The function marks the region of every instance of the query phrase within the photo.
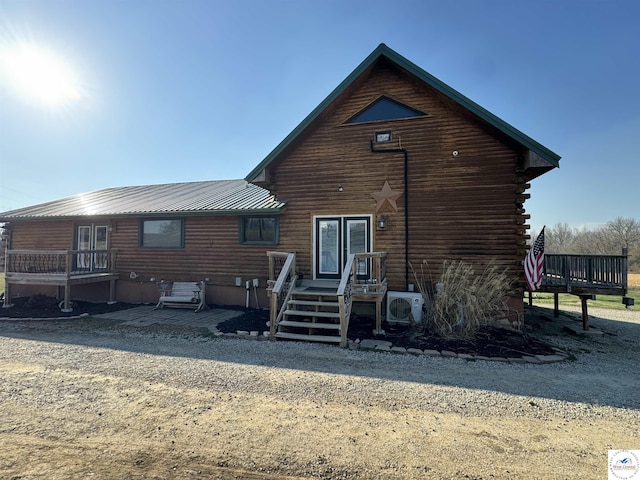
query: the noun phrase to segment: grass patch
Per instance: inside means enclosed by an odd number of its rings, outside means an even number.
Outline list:
[[[595,307],[618,310],[623,310],[626,308],[622,303],[622,296],[614,296],[596,295],[596,300],[589,300],[587,305]],[[553,293],[545,293],[539,292],[534,294],[533,305],[553,305],[554,297]],[[579,296],[568,294],[559,294],[559,301],[560,307],[565,306],[580,306],[581,302]],[[627,296],[635,299],[636,305],[629,308],[631,311],[640,310],[640,286],[630,287]],[[525,302],[528,302],[528,292],[525,296]]]

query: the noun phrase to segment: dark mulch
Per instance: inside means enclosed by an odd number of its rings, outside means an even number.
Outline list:
[[[488,327],[481,329],[473,339],[446,339],[434,332],[413,330],[406,326],[384,324],[385,335],[375,337],[372,333],[374,322],[372,318],[354,315],[350,321],[348,336],[351,340],[371,338],[376,338],[391,341],[394,346],[442,351],[446,350],[458,353],[465,353],[490,357],[505,357],[518,358],[524,355],[543,355],[556,353],[550,346],[531,335],[502,328]],[[21,318],[48,318],[77,316],[83,314],[95,315],[135,307],[139,305],[118,302],[113,304],[73,301],[73,312],[65,313],[60,311],[58,299],[41,295],[36,295],[28,298],[15,298],[13,307],[0,310],[0,317]],[[222,308],[235,309],[242,311],[241,315],[218,325],[218,329],[224,333],[234,333],[239,330],[263,332],[268,329],[269,312],[265,310],[226,306]]]
[[[269,311],[256,309],[238,308],[238,310],[242,310],[244,313],[238,317],[228,320],[217,325],[218,330],[224,333],[235,333],[239,330],[248,331],[257,331],[261,333],[270,328],[266,325],[269,320]],[[223,307],[227,309],[231,307]]]
[[[428,349],[440,351],[444,350],[490,357],[520,358],[524,355],[546,355],[555,353],[552,347],[528,334],[503,328],[487,327],[480,330],[474,339],[446,339],[433,332],[420,332],[411,329],[407,326],[384,324],[385,336],[374,336],[372,333],[374,322],[372,318],[353,315],[350,321],[348,336],[351,340],[371,338],[376,338],[391,341],[393,345],[408,348]],[[266,322],[270,319],[267,311],[249,309],[241,316],[222,323],[217,327],[221,331],[227,333],[234,333],[238,330],[250,331],[252,330],[263,331],[267,329]]]
[[[442,351],[443,350],[489,357],[519,358],[526,355],[546,355],[555,353],[552,347],[538,339],[526,333],[499,327],[484,327],[477,332],[475,338],[467,339],[460,339],[444,338],[436,332],[423,328],[419,330],[403,325],[394,325],[384,324],[385,336],[374,337],[392,342],[394,346]],[[349,338],[356,339],[372,338],[372,318],[353,316],[350,321],[349,332]]]
[[[0,317],[19,318],[58,318],[72,317],[84,314],[94,315],[116,311],[135,307],[140,305],[118,302],[113,304],[79,301],[72,301],[72,312],[62,312],[59,306],[61,301],[45,295],[34,295],[30,297],[13,298],[13,307],[0,309]]]

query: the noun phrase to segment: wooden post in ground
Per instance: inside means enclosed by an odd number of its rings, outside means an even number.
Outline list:
[[[376,332],[381,333],[382,331],[381,324],[382,320],[382,316],[381,307],[382,300],[378,299],[377,298],[375,303],[376,311]]]
[[[71,285],[70,279],[72,270],[73,262],[73,256],[70,251],[66,251],[66,270],[64,292],[64,301],[62,311],[65,312],[71,312],[72,310],[70,303],[70,291]]]
[[[111,304],[116,303],[115,298],[115,279],[111,279],[113,280],[110,280],[109,293],[109,302],[107,303]]]
[[[582,313],[583,329],[584,331],[588,331],[589,329],[588,308],[587,304],[587,300],[592,298],[593,297],[589,295],[587,296],[582,295],[584,296],[580,296],[582,309]]]
[[[533,302],[533,296],[532,291],[529,291],[528,294],[528,300],[529,306],[532,306]]]
[[[275,340],[276,326],[276,321],[278,314],[278,294],[272,292],[270,299],[270,329],[269,340]]]
[[[556,292],[554,292],[554,318],[558,318],[559,316],[559,294]]]
[[[348,327],[347,323],[346,310],[344,295],[338,296],[340,319],[340,337],[341,335],[340,346],[343,348],[347,347],[347,331]]]

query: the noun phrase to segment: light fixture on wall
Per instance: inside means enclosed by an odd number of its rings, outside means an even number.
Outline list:
[[[343,188],[342,184],[339,184],[338,186],[338,190],[339,192],[343,192]]]
[[[380,215],[382,216],[378,217],[377,225],[379,229],[385,229],[387,224],[387,220],[385,216],[384,215]]]
[[[392,141],[392,132],[390,131],[386,131],[382,132],[376,132],[375,135],[375,143],[387,143]]]

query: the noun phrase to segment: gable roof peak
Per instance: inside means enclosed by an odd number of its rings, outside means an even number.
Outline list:
[[[533,153],[544,162],[548,163],[548,170],[559,166],[560,156],[545,147],[459,92],[427,72],[392,49],[384,43],[380,43],[328,96],[279,144],[244,178],[249,182],[255,181],[264,173],[265,169],[299,137],[321,114],[336,99],[354,82],[382,56],[455,102],[514,141]]]

